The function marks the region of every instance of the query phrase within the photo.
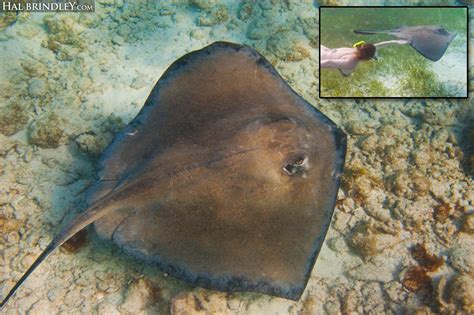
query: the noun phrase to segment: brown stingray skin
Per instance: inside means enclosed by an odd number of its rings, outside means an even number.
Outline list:
[[[437,25],[421,25],[419,26],[404,26],[391,30],[354,30],[355,33],[365,35],[369,35],[381,33],[384,33],[392,35],[400,39],[406,40],[409,44],[411,46],[427,59],[435,62],[442,58],[452,40],[456,37],[456,33],[449,32],[441,26]]]
[[[219,42],[185,56],[174,63],[157,83],[141,112],[113,141],[106,150],[101,160],[100,180],[89,193],[89,204],[106,197],[112,200],[116,210],[94,223],[100,237],[112,240],[134,256],[160,265],[162,270],[192,284],[227,291],[256,291],[294,299],[301,296],[331,220],[345,155],[345,136],[333,123],[294,92],[263,57],[249,47]],[[284,171],[285,165],[307,158],[304,170],[292,175]]]

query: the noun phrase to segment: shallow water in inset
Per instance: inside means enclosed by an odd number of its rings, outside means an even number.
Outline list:
[[[321,8],[321,26],[320,35],[321,44],[329,48],[350,47],[355,43],[363,40],[368,43],[376,43],[397,38],[387,34],[364,35],[356,34],[352,30],[391,30],[403,26],[440,25],[450,32],[457,33],[441,60],[434,62],[425,58],[414,49],[406,45],[393,45],[380,48],[377,54],[378,60],[364,61],[360,63],[352,75],[344,78],[336,69],[321,69],[321,97],[328,97],[467,97],[467,10],[462,8],[351,8]]]

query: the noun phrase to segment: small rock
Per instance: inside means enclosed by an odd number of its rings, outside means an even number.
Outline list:
[[[31,315],[54,314],[58,312],[58,310],[55,304],[50,302],[50,301],[43,299],[42,299],[32,305],[30,309],[27,311],[28,315]]]
[[[15,142],[8,137],[2,134],[0,134],[0,156],[4,156],[15,146]]]
[[[407,294],[403,287],[403,286],[400,282],[396,281],[391,281],[391,282],[384,284],[385,291],[390,300],[398,304],[403,302],[405,299]]]
[[[345,127],[348,132],[353,135],[368,135],[372,133],[374,133],[374,129],[369,126],[367,126],[367,122],[356,119],[357,120],[349,120],[346,124],[345,122]]]
[[[374,281],[386,283],[393,280],[393,276],[392,275],[393,271],[390,266],[384,265],[377,266],[371,263],[363,263],[358,266],[348,271],[347,274],[349,277],[355,280],[368,281]]]
[[[190,5],[194,6],[200,9],[208,9],[217,5],[217,0],[191,0],[189,1]]]
[[[357,313],[358,307],[359,307],[361,303],[358,292],[354,290],[351,290],[344,296],[343,301],[342,310],[343,314],[353,314]]]
[[[112,43],[117,45],[121,45],[120,46],[125,44],[124,38],[122,36],[118,35],[114,35],[112,38]]]
[[[338,314],[340,311],[340,304],[338,301],[334,300],[330,300],[324,304],[324,309],[327,313],[328,314]]]
[[[30,96],[35,98],[46,94],[47,90],[47,85],[44,79],[38,78],[33,78],[29,81],[29,85],[28,90]]]
[[[469,213],[471,214],[465,214],[464,218],[463,219],[463,224],[461,230],[463,232],[469,234],[474,234],[474,213]]]
[[[109,302],[104,302],[100,304],[99,305],[97,308],[97,314],[117,315],[119,315],[121,314],[114,305]]]
[[[247,21],[252,16],[254,12],[254,8],[255,2],[253,4],[252,1],[244,0],[238,10],[238,18],[243,21]]]
[[[375,228],[368,224],[363,223],[356,226],[352,232],[349,236],[348,242],[350,246],[354,249],[359,256],[365,260],[371,257],[382,253],[386,249],[391,247],[397,243],[398,239],[397,237],[379,231]]]
[[[470,237],[462,235],[450,251],[449,260],[452,266],[461,273],[468,273],[474,276],[474,239]]]
[[[242,300],[238,298],[231,298],[227,303],[228,308],[234,312],[238,312],[242,310],[244,304]]]
[[[462,310],[467,313],[471,313],[474,309],[474,280],[471,276],[465,275],[457,275],[450,281],[448,293],[449,295],[449,301],[454,304]]]
[[[363,313],[382,314],[385,312],[384,301],[386,297],[385,297],[381,287],[379,283],[370,282],[363,284],[361,289],[362,297],[360,301],[363,307]]]
[[[98,157],[101,153],[103,149],[105,146],[104,140],[100,137],[96,135],[93,133],[83,133],[75,138],[74,140],[79,150],[83,153],[92,155],[94,157]]]
[[[47,296],[50,301],[53,302],[61,300],[65,295],[65,291],[64,288],[60,287],[56,287],[48,291]]]
[[[5,239],[6,243],[11,245],[16,244],[19,242],[20,238],[20,234],[16,231],[13,231],[9,233],[5,236]]]
[[[4,107],[0,108],[0,133],[1,133],[7,136],[10,136],[23,129],[29,119],[28,114],[29,109],[28,105],[19,100],[15,100],[10,103]]]
[[[173,14],[173,10],[172,12],[169,8],[163,8],[159,10],[159,15],[162,16],[168,16]]]
[[[181,315],[192,314],[196,315],[215,314],[231,314],[228,308],[227,301],[224,294],[220,293],[209,293],[203,290],[198,290],[195,292],[184,292],[177,295],[172,299],[171,306],[171,315]]]
[[[332,249],[334,251],[340,253],[346,252],[348,251],[348,247],[346,243],[342,237],[336,237],[329,239],[327,242],[328,247]]]
[[[226,6],[222,5],[217,5],[208,10],[202,15],[199,18],[198,16],[197,25],[202,26],[211,26],[222,23],[228,20],[229,16]]]
[[[135,314],[141,311],[146,308],[150,301],[149,300],[152,294],[150,285],[143,279],[140,278],[136,281],[129,287],[125,298],[123,303],[119,306],[119,310],[126,313]]]
[[[440,223],[445,223],[449,216],[452,214],[453,210],[449,203],[442,203],[433,207],[433,215],[435,220]]]
[[[204,33],[200,30],[194,30],[190,32],[190,36],[193,38],[197,39],[201,39],[204,38]]]
[[[131,87],[135,89],[140,89],[144,87],[148,86],[149,81],[151,81],[148,76],[144,75],[145,74],[138,73],[137,76],[132,82],[130,86]]]
[[[30,267],[36,259],[34,255],[30,254],[26,254],[20,261],[21,267],[25,269]]]
[[[44,148],[53,148],[57,147],[61,144],[65,144],[65,135],[63,130],[61,127],[65,125],[66,123],[65,119],[59,117],[53,113],[39,118],[32,123],[29,128],[29,139],[31,144],[34,144]]]
[[[279,32],[269,38],[267,42],[267,50],[278,58],[284,61],[300,61],[309,57],[310,55],[310,49],[306,43],[306,38],[298,33],[293,31],[288,31],[286,32]]]

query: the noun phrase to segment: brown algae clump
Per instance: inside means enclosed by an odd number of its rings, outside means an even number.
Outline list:
[[[369,167],[367,167],[358,162],[356,162],[351,165],[347,166],[341,181],[341,185],[344,191],[345,191],[359,203],[364,203],[371,193],[374,188],[383,188],[383,182],[372,173]]]
[[[15,23],[16,22],[18,17],[17,12],[1,12],[0,15],[0,31]]]
[[[246,21],[250,19],[254,13],[254,7],[256,4],[256,3],[250,0],[244,0],[241,4],[238,10],[238,18],[243,21]]]
[[[279,32],[270,37],[267,42],[267,50],[278,58],[284,61],[300,61],[309,57],[310,53],[308,45],[306,45],[304,36],[303,36],[296,32],[292,31],[286,32]]]
[[[441,258],[429,253],[428,252],[424,244],[418,244],[411,248],[411,253],[412,257],[416,260],[419,265],[410,267],[405,273],[402,282],[403,286],[409,291],[414,292],[421,291],[425,291],[432,294],[433,289],[432,280],[428,273],[437,271],[444,263],[444,260]]]
[[[198,17],[197,22],[198,26],[212,26],[218,24],[220,24],[228,20],[229,16],[226,6],[222,5],[218,5],[206,10],[204,14]]]
[[[64,143],[65,137],[64,130],[60,127],[66,124],[65,119],[58,117],[56,114],[52,113],[51,114],[41,117],[35,121],[31,124],[28,131],[30,143],[38,146],[44,148],[54,148]]]
[[[474,234],[474,213],[469,213],[471,214],[467,214],[463,217],[462,228],[461,226],[461,231],[468,234]]]
[[[214,7],[218,4],[218,1],[216,0],[189,0],[189,4],[200,9],[208,9]]]
[[[468,275],[457,275],[450,281],[448,290],[449,298],[448,296],[450,302],[456,305],[467,314],[474,310],[474,278]]]
[[[56,57],[60,60],[72,60],[77,54],[85,49],[84,39],[82,35],[84,28],[76,22],[74,18],[68,15],[62,16],[45,16],[44,21],[48,30],[48,37],[47,42],[43,43],[44,46],[56,53]]]
[[[418,266],[411,266],[406,272],[402,281],[403,286],[409,291],[414,292],[425,290],[432,291],[432,284],[430,276],[429,277],[425,268]]]
[[[417,261],[420,266],[424,268],[428,271],[433,272],[437,270],[442,266],[444,262],[443,258],[437,256],[429,253],[428,252],[424,244],[419,244],[412,247],[411,252],[412,257]]]
[[[29,119],[28,110],[28,106],[23,103],[19,101],[14,101],[5,106],[0,109],[0,133],[1,133],[7,136],[10,136],[23,129]]]
[[[371,224],[366,222],[362,222],[355,227],[352,232],[348,237],[348,243],[362,259],[366,260],[381,253],[386,249],[392,246],[399,241],[397,235],[392,235],[385,233],[382,229],[375,226]]]
[[[433,216],[436,221],[444,224],[449,217],[453,210],[449,203],[442,203],[434,207]]]

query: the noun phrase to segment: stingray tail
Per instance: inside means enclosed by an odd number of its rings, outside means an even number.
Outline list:
[[[393,30],[354,30],[352,31],[357,34],[368,35],[379,34],[388,33],[386,34],[393,32]]]
[[[98,201],[82,213],[75,218],[56,235],[46,248],[28,269],[0,303],[0,309],[2,309],[5,305],[35,269],[57,248],[81,230],[87,226],[105,215],[115,209],[106,202]]]
[[[52,252],[56,247],[53,243],[52,241],[47,247],[35,261],[28,269],[23,275],[20,279],[9,292],[0,304],[0,309],[3,309],[4,306],[15,293],[17,290],[29,276]]]

